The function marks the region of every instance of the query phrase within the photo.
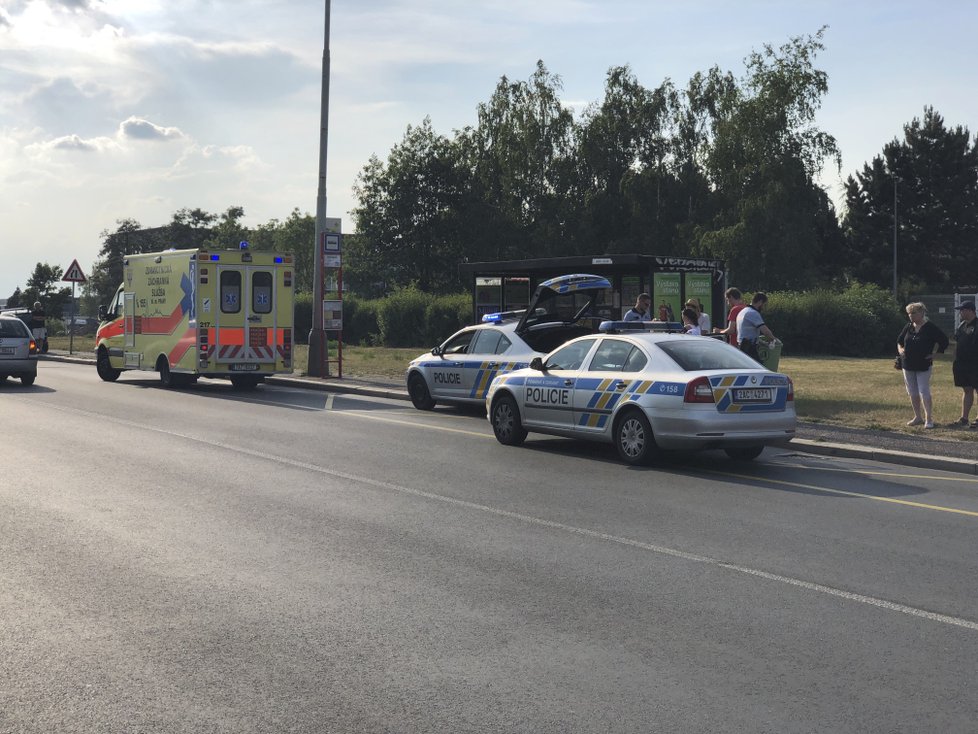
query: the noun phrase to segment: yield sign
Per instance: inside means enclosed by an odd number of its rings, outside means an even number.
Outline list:
[[[79,282],[81,283],[86,282],[86,278],[81,269],[76,258],[66,271],[61,281],[70,282]]]

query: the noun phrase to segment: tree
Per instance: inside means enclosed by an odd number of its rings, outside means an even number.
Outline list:
[[[64,272],[61,266],[38,262],[27,282],[27,286],[21,295],[21,304],[26,307],[32,307],[35,302],[40,301],[47,312],[49,316],[60,314],[64,305],[70,304],[71,294],[71,289],[61,285]]]
[[[892,284],[894,204],[897,208],[898,272],[913,290],[929,288],[970,290],[978,286],[978,266],[974,261],[974,243],[978,234],[978,144],[973,144],[968,128],[960,126],[948,129],[942,116],[931,107],[925,107],[923,119],[915,118],[903,128],[903,140],[895,139],[883,147],[883,152],[845,182],[847,212],[842,223],[846,234],[846,264],[856,278],[888,287]]]
[[[814,60],[822,45],[823,28],[813,37],[796,37],[776,50],[769,45],[748,57],[746,79],[720,96],[712,138],[706,160],[706,170],[718,196],[718,208],[712,222],[700,229],[699,241],[692,244],[694,253],[726,259],[740,286],[749,289],[760,287],[798,288],[810,285],[822,252],[826,209],[832,210],[826,194],[813,182],[827,158],[841,162],[835,138],[814,126],[814,117],[828,88],[826,73],[814,67]]]
[[[401,143],[392,149],[385,164],[374,155],[361,172],[354,188],[360,204],[352,211],[360,237],[347,253],[348,273],[353,284],[380,279],[390,287],[415,284],[423,290],[452,291],[458,288],[457,264],[463,255],[459,221],[465,214],[464,195],[468,176],[459,162],[456,148],[448,139],[434,132],[428,117],[419,126],[409,126]]]
[[[238,249],[241,241],[247,241],[249,234],[249,230],[241,225],[240,221],[244,215],[244,209],[240,206],[231,206],[218,217],[218,222],[204,242],[204,246],[213,249]]]
[[[212,235],[211,227],[217,219],[217,215],[209,213],[199,208],[182,208],[175,212],[168,227],[170,240],[178,249],[192,249],[202,247],[207,239]]]

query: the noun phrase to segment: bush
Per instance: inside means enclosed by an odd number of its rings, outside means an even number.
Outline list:
[[[784,354],[793,356],[815,354],[858,357],[876,357],[894,352],[896,339],[903,325],[900,309],[889,293],[873,285],[855,284],[841,293],[824,290],[797,292],[788,291],[771,293],[765,313],[765,320],[776,336],[784,342]]]
[[[413,286],[396,290],[381,301],[378,317],[381,344],[388,347],[400,347],[419,346],[419,342],[425,339],[425,317],[428,306],[434,298],[430,295],[422,292]]]
[[[425,329],[424,344],[440,344],[451,335],[466,325],[471,318],[472,306],[472,299],[470,294],[459,294],[435,297],[428,305],[425,312]]]
[[[368,346],[380,344],[379,312],[384,299],[364,299],[354,296],[348,296],[344,300],[343,329],[343,339],[346,344]]]
[[[308,343],[308,336],[312,326],[312,309],[313,297],[311,293],[299,293],[295,295],[294,310],[294,327],[293,338],[295,343],[304,344]]]

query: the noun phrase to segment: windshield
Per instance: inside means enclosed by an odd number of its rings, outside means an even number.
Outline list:
[[[764,369],[762,365],[741,351],[723,342],[710,338],[689,337],[688,338],[657,342],[657,346],[676,362],[683,370],[690,371],[729,369]]]

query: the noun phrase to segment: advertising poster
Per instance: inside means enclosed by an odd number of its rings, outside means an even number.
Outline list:
[[[712,275],[709,273],[685,273],[685,299],[696,298],[702,305],[705,312],[710,313],[712,306]]]
[[[676,322],[681,320],[682,299],[681,294],[681,273],[655,273],[654,277],[652,299],[652,315],[655,320],[663,321]]]

